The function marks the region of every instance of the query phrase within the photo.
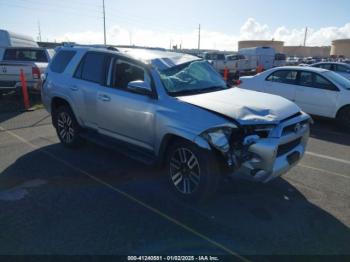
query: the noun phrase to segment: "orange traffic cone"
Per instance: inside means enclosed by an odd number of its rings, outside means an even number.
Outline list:
[[[20,78],[22,89],[23,101],[25,109],[26,110],[28,110],[30,108],[29,97],[28,93],[27,84],[25,76],[23,69],[21,69],[20,72]]]

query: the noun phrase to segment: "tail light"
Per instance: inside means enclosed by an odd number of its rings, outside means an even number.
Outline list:
[[[40,79],[40,77],[41,73],[39,68],[37,67],[32,67],[32,73],[33,79]]]
[[[238,86],[243,82],[240,80],[235,80],[235,85]]]

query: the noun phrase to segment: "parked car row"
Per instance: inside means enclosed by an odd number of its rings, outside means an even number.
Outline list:
[[[278,95],[296,103],[303,111],[313,115],[321,116],[336,119],[338,124],[345,129],[350,130],[350,80],[337,73],[322,68],[324,64],[318,64],[312,67],[282,67],[271,69],[252,77],[240,77],[240,88]]]
[[[288,56],[286,60],[286,64],[287,66],[291,66],[304,65],[305,66],[317,63],[324,62],[336,62],[350,64],[350,59],[340,58],[330,58],[312,57],[306,57],[304,58],[293,56],[289,57]]]
[[[238,75],[242,73],[247,72],[255,71],[256,67],[257,67],[256,63],[257,62],[250,59],[247,59],[244,55],[240,54],[232,54],[226,55],[225,53],[221,52],[206,52],[201,56],[205,59],[220,73],[223,74],[225,69],[227,69],[229,74],[233,75],[237,74]]]
[[[270,47],[257,47],[255,48],[246,48],[240,49],[237,53],[228,55],[224,52],[207,52],[203,53],[201,57],[202,57],[211,63],[214,68],[220,73],[223,74],[224,70],[227,69],[229,73],[235,76],[246,75],[251,75],[255,73],[260,70],[266,70],[274,67],[285,66],[286,64],[286,55],[281,53],[276,53],[274,49]]]
[[[322,63],[317,63],[310,66],[320,68],[336,72],[337,73],[350,80],[350,64],[343,63],[337,62],[320,62]]]

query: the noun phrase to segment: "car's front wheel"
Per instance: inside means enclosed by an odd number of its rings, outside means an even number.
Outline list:
[[[202,149],[190,142],[184,141],[178,141],[173,144],[168,152],[167,163],[167,167],[168,179],[173,192],[181,198],[196,201],[202,201],[208,199],[216,192],[219,182],[220,176],[215,158],[211,151]]]
[[[62,106],[55,110],[54,121],[55,121],[54,125],[55,125],[58,136],[62,144],[67,147],[74,148],[80,145],[81,143],[81,139],[79,135],[81,129],[72,111],[69,106]]]

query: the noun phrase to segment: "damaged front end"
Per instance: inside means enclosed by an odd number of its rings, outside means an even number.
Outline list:
[[[200,135],[205,139],[218,154],[223,163],[224,167],[231,176],[242,176],[254,181],[267,182],[284,174],[300,160],[304,154],[309,135],[309,126],[311,119],[307,114],[301,112],[285,119],[276,124],[260,124],[241,126],[231,124],[227,126],[216,127],[208,130]]]

